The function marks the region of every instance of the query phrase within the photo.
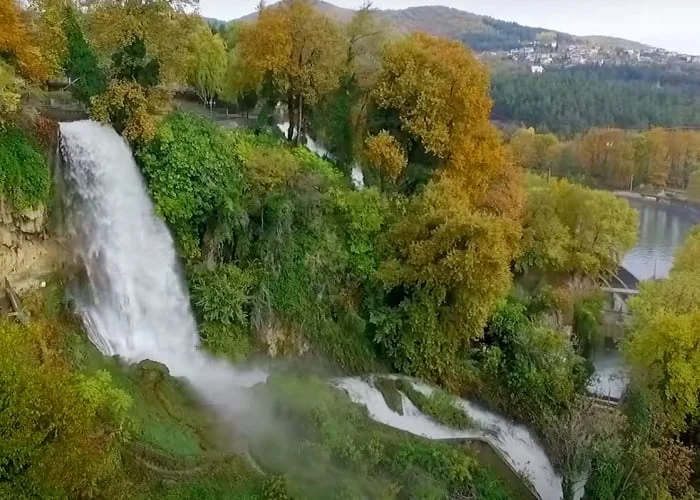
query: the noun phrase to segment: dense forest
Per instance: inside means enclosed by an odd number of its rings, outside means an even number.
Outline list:
[[[541,75],[502,72],[494,75],[492,83],[492,97],[494,101],[494,119],[521,124],[568,137],[594,127],[612,127],[643,130],[653,127],[700,127],[700,100],[697,93],[698,78],[695,74],[688,72],[675,73],[658,68],[588,66],[547,71]]]
[[[541,28],[523,26],[517,23],[503,21],[489,17],[483,17],[483,22],[487,29],[480,31],[468,32],[458,38],[475,52],[497,51],[505,51],[521,47],[529,43],[536,41],[541,34],[548,31]],[[568,41],[574,38],[562,33],[557,33],[558,38],[561,42]]]
[[[639,134],[649,147],[629,150],[625,131],[592,131],[569,154],[553,155],[558,139],[523,130],[506,142],[492,123],[489,72],[462,43],[420,33],[398,35],[385,32],[368,5],[342,26],[315,10],[308,0],[289,0],[261,9],[251,23],[210,27],[193,11],[194,1],[162,0],[140,3],[105,0],[78,5],[64,0],[35,0],[26,5],[14,0],[0,4],[0,196],[15,212],[50,205],[57,192],[46,158],[55,151],[55,124],[41,114],[50,78],[71,77],[71,93],[87,117],[113,127],[130,145],[156,212],[172,233],[204,350],[228,366],[260,363],[273,367],[268,380],[249,389],[255,432],[230,432],[237,427],[201,401],[186,380],[170,377],[167,367],[145,359],[134,365],[102,354],[91,344],[66,292],[90,281],[70,266],[22,296],[27,312],[20,318],[0,313],[0,496],[10,498],[192,498],[299,499],[520,498],[492,463],[473,451],[376,425],[369,413],[323,376],[414,376],[441,388],[426,395],[405,379],[382,378],[382,399],[398,413],[405,395],[430,421],[463,430],[476,425],[454,396],[465,396],[530,428],[540,439],[560,477],[563,498],[572,499],[583,472],[587,475],[585,499],[696,498],[699,400],[698,347],[700,233],[694,232],[681,251],[669,280],[646,283],[631,304],[632,317],[623,347],[631,378],[621,405],[603,410],[592,405],[585,388],[592,373],[591,350],[603,341],[603,309],[599,280],[612,274],[636,240],[637,214],[626,202],[606,192],[536,174],[541,158],[572,156],[594,178],[628,180],[616,172],[617,160],[646,150],[650,183],[684,183],[696,160],[695,136],[688,136],[683,156],[660,177],[676,135]],[[211,120],[213,100],[233,103],[243,126],[227,129]],[[202,103],[199,116],[178,109],[171,88],[187,85]],[[304,146],[310,136],[330,152],[324,159]],[[364,183],[353,183],[352,170],[361,169]],[[280,133],[280,114],[289,125]]]

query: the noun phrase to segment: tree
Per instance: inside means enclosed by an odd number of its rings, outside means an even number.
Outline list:
[[[49,67],[31,36],[28,28],[22,17],[18,3],[14,0],[2,1],[0,8],[0,58],[15,68],[20,75],[31,82],[38,83],[48,78]]]
[[[122,0],[86,0],[85,9],[91,41],[102,58],[108,58],[127,47],[135,40],[139,40],[143,43],[148,57],[159,62],[158,80],[163,83],[184,83],[187,75],[188,53],[187,49],[196,26],[201,22],[199,17],[188,14],[188,10],[198,5],[198,0],[146,0],[142,1]]]
[[[628,187],[634,172],[634,165],[633,160],[634,152],[625,132],[618,129],[592,129],[585,134],[580,143],[580,154],[581,166],[588,175],[604,185],[608,185],[620,188]]]
[[[32,21],[32,32],[36,38],[40,52],[46,61],[49,69],[49,75],[53,76],[58,74],[62,68],[67,49],[67,39],[64,26],[66,10],[76,8],[75,2],[71,0],[29,0],[29,9]]]
[[[101,68],[96,54],[84,37],[83,32],[78,22],[78,15],[74,8],[67,7],[64,12],[63,28],[66,41],[66,54],[63,66],[66,73],[74,82],[72,87],[73,95],[85,104],[89,104],[91,98],[105,91],[106,87],[106,78]]]
[[[22,95],[24,87],[24,81],[16,75],[13,69],[8,65],[0,61],[0,132],[2,132],[7,124],[20,112]]]
[[[158,118],[168,106],[169,96],[157,90],[150,90],[134,82],[114,80],[109,83],[106,92],[92,98],[91,103],[91,116],[96,120],[110,123],[126,138],[131,141],[147,140],[153,138],[156,132]]]
[[[489,83],[487,73],[471,52],[458,42],[450,41],[425,34],[416,33],[387,47],[384,57],[382,71],[373,91],[374,104],[380,109],[391,109],[397,114],[403,131],[420,142],[426,152],[442,160],[449,160],[456,152],[461,142],[469,143],[471,139],[487,122],[491,108],[488,96]]]
[[[383,186],[385,180],[392,182],[396,181],[406,167],[407,161],[406,156],[395,138],[386,131],[383,131],[378,134],[367,138],[365,142],[365,149],[364,156],[369,166],[379,171]]]
[[[525,214],[522,253],[515,265],[520,270],[536,269],[542,271],[566,272],[573,275],[593,277],[615,271],[625,253],[635,244],[637,229],[637,214],[625,200],[618,199],[610,193],[588,189],[560,180],[548,182],[532,178],[528,191],[528,200]]]
[[[304,110],[338,87],[343,65],[343,40],[339,29],[330,19],[315,10],[308,0],[286,0],[279,5],[261,9],[255,22],[241,28],[238,40],[237,51],[242,71],[249,75],[249,85],[258,86],[268,79],[278,88],[287,107],[290,125],[288,135],[289,141],[298,141],[304,125]]]
[[[650,388],[659,395],[664,404],[664,411],[669,419],[671,429],[677,432],[685,428],[688,417],[698,415],[698,394],[700,390],[700,374],[696,371],[700,360],[700,267],[697,258],[700,253],[700,232],[696,229],[690,235],[677,254],[678,259],[667,280],[642,283],[640,294],[629,302],[633,317],[630,333],[623,348],[632,367],[635,377],[645,386]]]
[[[214,96],[221,92],[227,69],[228,58],[224,42],[218,34],[213,34],[202,25],[190,42],[190,50],[192,59],[188,75],[188,83],[193,86],[202,101],[212,107]]]
[[[123,475],[119,467],[119,439],[131,400],[127,394],[113,387],[108,372],[99,372],[93,376],[75,376],[66,362],[50,346],[60,345],[59,335],[54,326],[34,321],[29,326],[21,326],[2,321],[0,325],[0,399],[4,403],[0,407],[0,425],[4,437],[0,441],[0,496],[16,498],[70,498],[104,496],[119,498],[119,483]]]

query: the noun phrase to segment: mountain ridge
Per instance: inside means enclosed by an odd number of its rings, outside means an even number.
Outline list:
[[[530,26],[473,13],[452,7],[436,5],[411,7],[400,9],[376,10],[377,16],[388,22],[396,29],[403,32],[422,31],[435,35],[460,40],[478,52],[483,52],[492,49],[506,50],[510,48],[516,48],[523,43],[534,40],[538,33],[546,32],[556,34],[561,41],[595,44],[623,49],[634,49],[641,50],[653,47],[640,42],[616,37],[595,34],[580,36],[546,28]],[[347,22],[356,10],[340,7],[324,0],[311,0],[316,8],[336,21]],[[255,19],[257,13],[252,13],[233,20],[246,22]]]

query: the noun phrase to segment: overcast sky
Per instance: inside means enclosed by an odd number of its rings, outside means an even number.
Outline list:
[[[673,50],[700,55],[700,0],[443,0],[439,1],[423,0],[373,0],[374,7],[385,9],[395,9],[423,5],[447,5],[464,10],[526,25],[543,27],[578,35],[604,35],[621,37]],[[259,0],[200,0],[201,15],[227,20],[238,18],[254,10]],[[336,5],[349,8],[358,8],[362,0],[331,0]]]

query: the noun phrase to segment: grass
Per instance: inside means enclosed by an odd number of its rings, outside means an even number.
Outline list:
[[[323,378],[287,371],[272,375],[267,384],[254,387],[255,400],[269,420],[258,426],[258,432],[248,437],[248,448],[251,456],[264,473],[257,472],[247,457],[231,452],[232,448],[222,437],[214,420],[193,398],[183,383],[171,377],[154,362],[129,367],[115,359],[102,356],[87,339],[78,320],[69,312],[62,297],[63,283],[59,279],[25,299],[32,317],[41,316],[55,323],[63,333],[63,351],[77,373],[92,374],[99,370],[108,370],[115,386],[129,394],[133,400],[128,416],[130,424],[127,440],[122,443],[122,466],[133,487],[145,499],[181,500],[198,498],[251,500],[391,498],[445,498],[456,495],[473,496],[499,500],[512,497],[503,483],[471,453],[446,444],[414,436],[377,424],[370,419],[365,408],[352,402],[344,392],[331,386]],[[426,398],[428,410],[448,416],[446,399]],[[380,382],[394,403],[401,400],[395,385]]]

